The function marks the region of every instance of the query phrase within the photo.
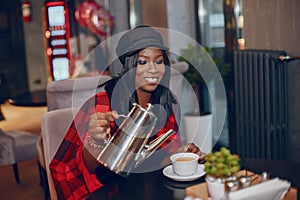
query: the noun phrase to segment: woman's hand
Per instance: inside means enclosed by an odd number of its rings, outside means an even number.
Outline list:
[[[201,151],[199,147],[197,147],[194,143],[190,143],[186,145],[181,147],[182,148],[179,148],[177,152],[189,152],[194,153],[199,155],[199,159],[198,162],[200,163],[204,163],[206,155],[206,153],[202,152]]]
[[[111,111],[113,112],[108,112],[104,113],[98,112],[92,115],[90,115],[89,128],[90,137],[92,138],[93,142],[97,143],[101,143],[105,142],[105,140],[110,138],[111,135],[110,130],[110,123],[119,117],[116,111]],[[90,148],[84,148],[83,151],[83,159],[88,169],[91,173],[95,171],[99,164],[95,157],[97,157],[99,153],[99,149],[94,147],[93,144],[90,144],[85,147],[92,147]]]
[[[113,122],[114,120],[119,118],[119,116],[117,112],[115,111],[110,111],[112,112],[108,112],[104,113],[98,112],[92,115],[90,115],[89,128],[89,132],[94,139],[97,140],[103,140],[108,139],[111,137],[110,128],[110,122]]]

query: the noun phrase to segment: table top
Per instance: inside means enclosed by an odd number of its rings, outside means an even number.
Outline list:
[[[183,199],[187,196],[202,197],[200,198],[208,199],[208,194],[205,181],[205,175],[196,180],[184,182],[174,181],[163,175],[162,169],[151,172],[132,174],[127,178],[122,178],[113,174],[113,172],[104,171],[98,172],[102,178],[105,173],[105,180],[100,180],[105,186],[97,190],[90,195],[89,195],[87,199],[120,199],[124,200],[147,199],[158,199],[169,200]],[[293,197],[288,199],[296,199],[298,189],[299,192],[299,178],[297,177],[299,173],[297,167],[300,166],[296,163],[291,163],[283,161],[279,161],[259,159],[247,159],[243,161],[243,165],[252,169],[254,172],[259,173],[262,171],[267,171],[271,173],[270,177],[277,177],[279,172],[279,177],[287,180],[291,182],[293,187],[288,197]],[[291,181],[289,175],[294,172],[295,177]],[[281,170],[277,169],[281,167]],[[105,184],[106,180],[108,184]]]
[[[247,169],[254,172],[259,174],[263,172],[264,171],[268,171],[266,172],[270,173],[270,178],[273,178],[278,177],[282,179],[288,180],[297,190],[300,190],[300,163],[290,162],[291,161],[274,160],[266,159],[250,158],[246,158],[242,160],[242,166]]]
[[[8,99],[8,102],[13,105],[18,106],[46,106],[46,90],[40,90],[36,91],[28,92],[18,95],[17,95]]]
[[[209,200],[209,194],[208,190],[207,185],[204,181],[203,183],[196,184],[187,188],[186,189],[186,196],[192,197],[195,198],[197,197],[202,199],[203,200]],[[297,189],[293,187],[292,186],[286,194],[283,200],[296,200],[297,198]],[[253,185],[259,184],[261,180],[260,181],[259,175],[247,170],[247,173],[246,170],[242,170],[238,172],[240,173],[238,174],[242,175],[246,173],[251,176],[252,175],[253,175],[253,179],[252,184]]]
[[[183,199],[186,194],[185,189],[190,186],[204,182],[204,176],[198,179],[193,181],[183,182],[174,181],[164,176],[162,170],[151,171],[153,172],[142,173],[130,174],[128,178],[109,178],[110,182],[90,195],[87,199],[107,199],[138,200],[145,199],[166,200]]]

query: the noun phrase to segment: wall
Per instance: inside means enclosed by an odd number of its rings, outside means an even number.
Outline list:
[[[45,1],[37,0],[31,0],[32,10],[32,21],[23,24],[24,36],[25,49],[26,57],[27,71],[29,90],[32,91],[43,89],[45,89],[48,82],[48,76],[47,61],[45,53],[44,37],[43,22],[43,17],[42,9],[44,6]],[[110,0],[110,8],[115,18],[115,27],[112,33],[117,33],[128,29],[128,23],[124,22],[128,20],[127,5],[127,0]],[[89,40],[84,39],[80,41],[82,46],[89,41]],[[95,0],[99,3],[103,2],[101,1]],[[81,2],[80,0],[77,1]]]
[[[245,49],[261,49],[284,50],[291,56],[300,56],[300,41],[299,37],[300,29],[300,24],[298,20],[300,19],[300,0],[244,0],[243,3],[244,25]],[[300,86],[300,82],[299,78],[300,74],[300,60],[289,62],[288,71],[289,114],[291,141],[291,157],[295,162],[300,162],[300,147],[299,143],[300,139],[300,96],[299,92]]]
[[[295,55],[300,54],[300,42],[299,38],[300,28],[300,22],[299,24],[300,14],[299,10],[300,8],[300,0],[245,0],[243,2],[244,25],[245,47],[249,49],[250,48],[285,50],[291,55]]]
[[[196,40],[195,20],[194,1],[178,0],[174,4],[173,1],[175,0],[166,0],[167,4],[167,16],[168,28],[175,30],[188,36]],[[186,48],[188,44],[189,43],[181,40],[179,42],[177,38],[172,35],[169,35],[169,41],[170,49],[174,49],[175,52],[180,52],[180,49]]]
[[[46,87],[47,82],[47,78],[45,53],[44,43],[43,39],[42,18],[42,14],[41,10],[44,4],[44,1],[36,0],[31,0],[32,8],[32,21],[25,23],[23,23],[24,35],[25,48],[26,58],[27,71],[29,90],[32,91],[43,89]]]
[[[164,0],[150,0],[152,1],[146,0],[141,0],[142,14],[142,19],[144,24],[147,24],[156,27],[168,28],[167,22],[166,7],[166,1]]]
[[[294,160],[300,163],[300,111],[300,93],[299,95],[300,87],[300,83],[299,79],[300,75],[300,60],[296,60],[294,61],[289,63],[288,68],[289,66],[288,71],[289,72],[288,77],[289,82],[288,86],[289,90],[289,115],[290,127],[291,127],[290,131],[292,144],[291,149],[292,147],[292,155],[291,155],[293,159]],[[298,52],[298,55],[300,55],[300,52]]]
[[[45,87],[48,82],[48,77],[47,60],[45,56],[44,33],[42,22],[43,15],[42,14],[42,9],[44,5],[44,1],[36,0],[31,0],[32,8],[32,21],[24,24],[24,35],[27,67],[29,90],[32,91],[46,88]],[[143,23],[158,27],[168,27],[188,35],[194,38],[195,36],[194,13],[194,1],[176,0],[175,3],[168,0],[154,0],[150,1],[146,0],[140,0],[141,12]],[[112,34],[118,33],[128,29],[130,24],[126,22],[129,19],[128,14],[128,9],[127,0],[110,0],[110,9],[115,18],[115,27]],[[185,47],[183,42],[177,41],[169,37],[169,41],[165,41],[168,43],[174,48],[180,49]],[[103,0],[95,0],[100,4]],[[80,40],[82,46],[85,40]],[[75,1],[81,2],[80,0]]]

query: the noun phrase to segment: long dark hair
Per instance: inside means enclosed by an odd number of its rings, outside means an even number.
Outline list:
[[[110,101],[112,109],[117,111],[120,113],[127,113],[132,107],[134,103],[139,103],[135,87],[135,83],[136,69],[138,62],[138,58],[139,50],[130,56],[126,57],[122,70],[119,74],[108,81],[98,86],[99,87],[103,86],[108,94]],[[150,99],[152,105],[157,104],[161,105],[165,110],[160,109],[154,112],[163,112],[167,114],[162,115],[159,113],[155,113],[159,116],[166,116],[166,120],[169,118],[173,111],[172,105],[177,103],[169,88],[170,76],[170,61],[166,51],[162,49],[162,53],[164,60],[165,68],[165,72],[163,78],[158,86],[155,91],[152,92]],[[126,78],[122,77],[126,76]]]

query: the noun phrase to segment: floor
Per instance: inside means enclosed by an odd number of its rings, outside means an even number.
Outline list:
[[[4,199],[21,200],[25,199],[36,200],[44,199],[44,193],[42,188],[40,184],[40,180],[37,162],[37,159],[30,160],[18,163],[19,173],[21,183],[19,184],[15,182],[12,166],[0,166],[0,199]],[[4,130],[22,130],[30,132],[36,134],[40,134],[41,127],[40,127],[42,116],[48,109],[45,107],[20,107],[11,105],[8,103],[4,103],[6,104],[1,104],[1,109],[4,116],[5,120],[0,121],[0,128]]]

